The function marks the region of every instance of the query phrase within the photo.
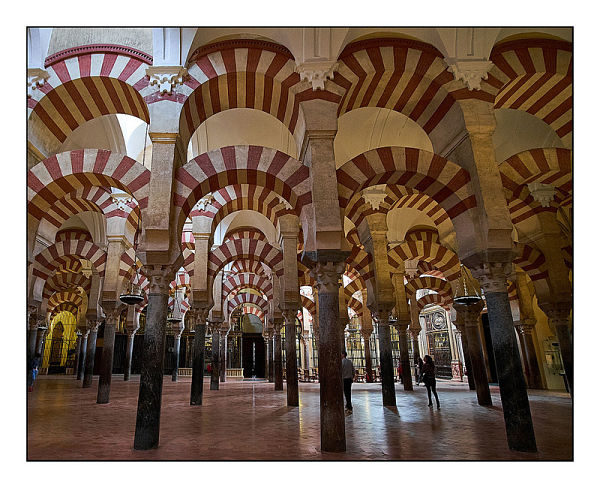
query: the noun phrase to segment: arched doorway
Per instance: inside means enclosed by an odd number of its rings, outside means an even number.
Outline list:
[[[264,338],[262,337],[263,325],[260,319],[255,314],[245,314],[240,317],[242,333],[241,348],[241,354],[243,373],[244,378],[265,378],[265,363],[266,355]]]

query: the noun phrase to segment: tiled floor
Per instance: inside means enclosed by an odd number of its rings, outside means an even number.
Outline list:
[[[475,394],[459,383],[439,382],[438,389],[442,406],[440,411],[428,408],[425,388],[417,386],[414,392],[403,392],[401,384],[396,384],[397,409],[382,408],[380,384],[353,384],[354,413],[346,418],[347,452],[334,454],[320,452],[319,409],[319,385],[300,383],[300,408],[287,408],[285,391],[273,391],[273,384],[232,381],[222,384],[220,391],[210,391],[206,382],[203,406],[189,406],[190,378],[182,378],[175,384],[165,375],[163,391],[160,444],[158,449],[149,451],[133,451],[139,376],[134,376],[130,382],[123,382],[121,376],[114,375],[112,382],[111,401],[108,405],[96,405],[97,377],[91,389],[82,389],[73,377],[38,377],[34,391],[28,394],[28,460],[217,460],[221,459],[350,460],[501,460],[572,460],[572,405],[568,394],[544,391],[529,391],[529,397],[539,453],[531,454],[510,451],[507,446],[498,387],[491,387],[494,406],[486,409],[477,405]]]

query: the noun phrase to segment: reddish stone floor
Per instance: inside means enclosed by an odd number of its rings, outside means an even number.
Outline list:
[[[226,459],[251,460],[570,460],[573,454],[572,402],[566,393],[529,390],[529,396],[539,453],[530,454],[508,450],[498,387],[491,387],[494,406],[486,408],[477,405],[475,394],[462,383],[438,382],[438,389],[442,406],[441,410],[428,408],[425,387],[415,387],[415,392],[404,392],[400,384],[396,384],[397,409],[382,407],[380,384],[353,384],[354,413],[346,418],[347,452],[334,454],[320,452],[319,409],[319,385],[300,383],[300,408],[287,408],[285,391],[273,391],[273,384],[232,381],[222,384],[220,391],[210,391],[206,382],[203,406],[189,406],[190,378],[182,378],[175,384],[165,375],[163,391],[160,444],[157,450],[133,451],[139,376],[133,376],[131,382],[122,382],[122,376],[115,375],[112,381],[111,402],[106,405],[96,405],[97,377],[90,389],[82,389],[73,377],[42,376],[36,381],[35,390],[28,394],[28,460],[217,460]]]

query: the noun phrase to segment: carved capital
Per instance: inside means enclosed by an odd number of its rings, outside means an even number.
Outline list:
[[[30,98],[33,96],[33,92],[38,89],[45,84],[46,80],[50,77],[49,73],[45,70],[38,68],[29,68],[27,71],[27,97]]]
[[[105,301],[102,307],[105,314],[105,320],[107,324],[112,324],[117,325],[122,311],[123,311],[124,307],[116,302],[107,302]]]
[[[313,91],[316,91],[317,89],[324,90],[324,86],[326,79],[333,79],[334,73],[338,68],[339,64],[336,62],[327,61],[323,62],[310,62],[302,63],[295,68],[296,72],[300,74],[301,81],[308,81],[312,86]]]
[[[295,324],[297,314],[297,310],[291,309],[286,309],[282,311],[282,314],[284,318],[284,322],[287,326],[288,323]]]
[[[315,279],[317,288],[319,293],[333,293],[337,294],[341,281],[341,277],[345,268],[345,262],[328,262],[324,263],[318,262],[310,270],[310,275]]]
[[[97,332],[100,325],[101,325],[102,321],[103,320],[91,319],[87,319],[87,327],[90,332]]]
[[[472,267],[471,270],[472,275],[478,280],[484,290],[484,293],[507,292],[507,278],[512,272],[512,262],[484,262],[476,266]]]
[[[536,202],[540,203],[541,207],[550,207],[550,203],[554,200],[556,189],[553,185],[549,184],[544,184],[537,182],[527,183],[527,185],[530,193]]]
[[[419,259],[415,259],[411,260],[405,260],[404,262],[405,270],[405,274],[411,278],[411,279],[417,277],[419,273],[418,272],[418,267]]]
[[[168,294],[170,282],[174,279],[175,271],[174,267],[167,265],[149,265],[142,267],[142,271],[149,281],[149,294]]]
[[[364,200],[368,205],[370,205],[372,210],[378,210],[380,206],[384,201],[388,194],[385,191],[385,185],[376,185],[363,190],[361,193]]]
[[[111,199],[118,209],[129,213],[132,209],[128,204],[133,202],[133,197],[126,193],[116,193],[111,195]]]
[[[524,320],[514,322],[514,325],[519,334],[523,335],[526,334],[532,334],[535,327],[536,321],[535,319],[522,319]]]
[[[572,306],[572,302],[554,302],[550,303],[540,303],[539,305],[543,312],[547,315],[550,328],[555,330],[557,326],[568,326],[570,313]]]
[[[470,91],[477,90],[481,90],[481,84],[482,80],[487,80],[488,76],[488,71],[492,68],[493,64],[491,61],[483,60],[458,60],[450,58],[445,60],[449,66],[448,69],[454,76],[455,80],[462,80],[467,86]]]
[[[151,86],[158,86],[158,90],[161,95],[169,94],[170,95],[177,85],[182,85],[187,76],[187,69],[181,66],[151,66],[146,69],[146,75],[149,77]]]

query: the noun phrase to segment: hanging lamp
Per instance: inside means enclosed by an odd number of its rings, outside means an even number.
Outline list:
[[[471,305],[476,303],[482,299],[481,294],[476,285],[474,280],[470,275],[469,271],[461,263],[460,268],[460,277],[457,284],[453,299],[456,304],[463,305]]]

